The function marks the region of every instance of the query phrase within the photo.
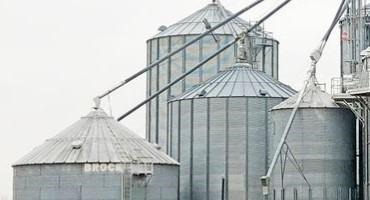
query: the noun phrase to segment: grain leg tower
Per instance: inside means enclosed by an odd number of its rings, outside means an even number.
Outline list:
[[[369,131],[370,131],[369,122],[370,82],[370,53],[369,49],[370,43],[370,20],[369,15],[370,7],[367,1],[361,0],[351,0],[350,8],[340,22],[341,36],[341,55],[340,78],[332,78],[332,91],[334,98],[337,102],[350,108],[357,118],[357,149],[356,153],[357,161],[357,180],[359,199],[370,200],[370,177],[369,160],[370,156],[369,152],[370,148]]]

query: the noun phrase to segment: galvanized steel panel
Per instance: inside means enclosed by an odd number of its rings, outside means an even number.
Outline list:
[[[88,200],[105,199],[109,199],[120,200],[120,196],[121,194],[120,189],[121,191],[120,187],[112,187],[108,188],[96,187],[83,187],[82,190],[81,195],[82,193],[82,200]]]
[[[104,174],[85,174],[81,175],[77,175],[79,176],[72,175],[64,176],[60,176],[60,185],[67,187],[70,186],[77,186],[81,185],[99,187],[104,187]]]
[[[32,151],[14,164],[14,166],[27,165],[50,164],[97,163],[131,163],[134,159],[145,163],[166,164],[173,164],[177,165],[178,163],[163,152],[157,150],[155,146],[151,144],[128,129],[109,116],[103,110],[100,109],[92,111],[88,116],[82,118],[71,126]],[[72,143],[77,141],[81,144],[81,148],[73,148]]]
[[[28,176],[37,175],[41,175],[41,167],[39,166],[20,166],[18,167],[13,169],[14,176]]]
[[[340,108],[303,108],[298,111],[295,121],[292,126],[288,139],[288,143],[303,170],[305,175],[312,186],[312,191],[313,199],[323,199],[334,200],[341,199],[346,200],[353,196],[356,185],[355,164],[355,130],[354,116],[349,110]],[[291,163],[288,162],[285,173],[284,184],[286,191],[287,200],[293,199],[292,190],[297,188],[299,196],[305,198],[309,197],[301,194],[309,189],[308,187]],[[283,110],[273,110],[273,116],[274,129],[272,132],[270,142],[270,151],[269,155],[272,156],[280,139],[282,132],[291,113],[291,109],[285,109]],[[280,165],[278,165],[272,177],[272,188],[276,190],[281,190],[281,180]]]
[[[210,111],[209,112],[209,125],[210,129],[209,134],[209,192],[209,199],[221,199],[222,183],[222,179],[225,178],[225,170],[226,148],[226,133],[225,135],[226,127],[226,99],[219,98],[221,99],[210,99],[209,104]]]
[[[196,65],[200,62],[200,52],[201,46],[200,48],[200,43],[199,41],[194,44],[190,46],[184,50],[185,52],[186,58],[184,59],[184,63],[185,71],[189,71],[190,70]],[[198,69],[189,75],[184,79],[185,83],[185,89],[189,88],[201,82],[201,75],[200,73],[201,69]],[[195,36],[189,36],[187,37],[186,38],[186,42],[195,38]]]
[[[40,199],[43,200],[81,200],[81,189],[80,187],[76,187],[62,188],[57,187],[55,188],[41,188],[40,195]]]
[[[199,57],[199,61],[198,61],[192,65],[189,66],[189,68],[194,66],[199,62],[212,55],[216,50],[220,48],[220,47],[219,43],[215,42],[213,36],[209,35],[210,36],[205,36],[201,41],[200,51],[201,50]],[[218,56],[211,60],[206,63],[206,64],[202,66],[202,68],[200,72],[201,74],[201,78],[200,82],[206,81],[207,80],[219,72],[221,67],[221,63],[219,61],[220,57]],[[226,37],[223,38],[226,39]]]
[[[248,171],[247,172],[246,162],[248,157],[247,152],[247,138],[248,132],[246,131],[247,127],[247,99],[243,98],[230,98],[228,101],[229,106],[228,107],[228,139],[227,150],[228,154],[227,159],[228,195],[228,199],[246,199],[247,195],[247,181],[246,179]]]
[[[80,165],[67,165],[63,166],[47,165],[42,165],[40,171],[41,169],[41,175],[45,175],[47,176],[54,175],[69,174],[69,175],[73,174],[78,175],[82,174],[83,169],[82,168]]]
[[[171,133],[170,131],[171,137],[170,135],[171,139],[170,148],[171,149],[170,156],[176,160],[179,161],[179,143],[180,135],[179,137],[180,127],[180,113],[181,111],[179,110],[180,106],[180,104],[179,102],[175,102],[171,104],[170,103],[172,113],[170,113],[171,117],[170,119],[171,127]]]
[[[20,190],[14,190],[14,192],[13,196],[14,200],[38,200],[40,197],[40,192],[39,190],[29,189],[24,189]]]
[[[57,176],[27,176],[26,179],[26,187],[29,188],[41,187],[45,188],[52,187],[58,187],[59,185],[59,177]]]
[[[306,90],[302,100],[299,106],[301,108],[339,108],[339,107],[332,98],[332,96],[321,89],[320,87],[313,84],[310,84]],[[295,105],[297,101],[299,94],[296,94],[290,98],[273,108],[274,110],[283,109],[287,109],[294,108]]]
[[[207,147],[208,143],[208,136],[207,113],[208,109],[207,108],[207,99],[200,99],[194,101],[193,106],[194,113],[193,124],[193,130],[192,145],[192,157],[191,161],[192,169],[191,173],[192,179],[192,190],[193,200],[205,200],[207,196],[207,182],[208,176],[207,178],[208,169],[207,171],[208,165],[207,161],[208,149]]]
[[[185,63],[186,57],[183,55],[186,55],[185,51],[183,51],[171,57],[170,62],[169,68],[170,72],[170,80],[172,81],[176,79],[181,75],[182,75],[185,70]],[[174,36],[170,38],[171,42],[171,50],[179,49],[185,42],[186,41],[186,37],[182,36]],[[181,94],[184,90],[185,82],[185,80],[183,80],[178,82],[178,83],[171,87],[170,92],[170,96],[174,97]]]
[[[168,91],[163,93],[157,97],[158,104],[157,121],[158,131],[159,133],[163,133],[165,134],[159,134],[158,136],[158,140],[156,143],[162,147],[164,152],[168,152],[167,149],[167,136],[165,133],[167,133],[167,106],[166,102],[167,102],[169,97],[169,93]],[[169,74],[169,60],[165,61],[167,62],[162,62],[159,66],[157,70],[158,70],[158,80],[157,85],[158,83],[158,89],[160,89],[167,85],[169,82],[170,75]],[[168,38],[160,38],[159,41],[159,57],[162,57],[168,54],[170,50],[170,39]]]
[[[190,148],[191,142],[191,134],[192,106],[192,102],[190,101],[184,101],[179,103],[181,103],[181,122],[180,126],[181,128],[180,139],[181,143],[180,148],[180,157],[179,162],[182,163],[182,167],[180,169],[180,200],[186,200],[191,198],[191,177],[190,179],[191,173],[191,146]]]
[[[248,196],[254,199],[261,199],[262,195],[262,189],[260,181],[260,177],[266,173],[266,162],[267,154],[266,150],[267,146],[266,142],[267,136],[267,121],[266,123],[267,115],[267,99],[250,98],[248,101],[248,148],[248,159],[247,163],[248,173]]]
[[[14,178],[13,181],[13,188],[14,190],[18,190],[25,189],[26,187],[26,177],[16,177],[18,178]]]
[[[181,111],[181,117],[179,122],[181,126],[178,133],[181,137],[180,145],[181,163],[180,171],[183,171],[180,177],[180,195],[185,199],[221,199],[222,179],[225,178],[225,196],[230,200],[248,199],[258,199],[262,198],[262,193],[259,178],[265,174],[267,165],[267,133],[271,126],[271,122],[268,110],[283,100],[282,98],[255,98],[234,97],[230,98],[196,98],[189,100],[174,101],[170,103],[170,106],[181,104],[177,112]],[[188,195],[191,190],[192,196]],[[186,156],[181,154],[186,153]]]
[[[236,64],[235,66],[221,72],[217,75],[213,77],[205,82],[192,88],[174,100],[179,100],[197,98],[201,93],[203,98],[204,97],[212,98],[217,97],[243,97],[241,96],[250,97],[260,97],[283,98],[288,98],[297,92],[290,87],[280,82],[275,80],[268,75],[260,71],[255,70],[251,68],[246,64]],[[266,94],[260,92],[262,91],[266,92]]]
[[[202,21],[203,19],[207,19],[209,23],[210,23],[212,27],[223,21],[232,15],[232,13],[224,8],[221,4],[217,3],[212,3],[201,9],[197,11],[193,14],[168,27],[167,29],[161,32],[154,36],[154,38],[158,38],[163,37],[177,35],[190,35],[195,34],[195,35],[204,33],[206,30],[204,23]],[[236,34],[240,33],[244,30],[242,29],[251,27],[251,24],[247,22],[240,18],[236,18],[222,27],[214,31],[215,34],[225,35]],[[253,31],[257,35],[261,35],[264,33]]]
[[[41,169],[41,173],[37,176],[38,169],[33,166],[18,166],[14,167],[15,171],[19,168],[25,168],[29,171],[36,171],[33,173],[22,174],[24,176],[14,175],[14,199],[21,200],[29,199],[36,200],[96,200],[100,199],[121,200],[122,193],[121,192],[122,185],[121,180],[121,174],[115,172],[88,173],[84,172],[80,175],[76,175],[73,171],[68,175],[68,170],[76,166],[81,169],[84,166],[79,164],[69,165],[62,164],[60,165],[50,165],[49,167],[54,167],[63,173],[51,177],[43,174],[43,170],[51,171],[42,167],[44,165],[36,165]],[[177,199],[178,177],[178,166],[172,165],[155,165],[152,179],[146,187],[138,185],[138,179],[133,176],[132,200],[172,200]],[[24,184],[24,179],[28,179],[32,181],[32,184]],[[63,170],[59,170],[62,168],[66,168]],[[61,180],[56,182],[53,180]]]
[[[227,69],[233,65],[237,51],[237,45],[234,45],[223,52],[181,81],[176,84],[167,91],[147,104],[147,124],[146,137],[150,142],[159,144],[169,154],[170,149],[167,147],[169,124],[165,115],[168,111],[166,107],[167,101],[176,97],[194,86],[207,80],[215,75],[221,70]],[[147,93],[149,96],[159,90],[169,80],[174,80],[201,61],[234,38],[233,34],[240,33],[243,27],[249,27],[250,24],[238,18],[213,33],[220,39],[217,43],[212,36],[207,36],[184,50],[171,57],[169,61],[165,61],[159,66],[154,67],[148,72],[147,89]],[[205,31],[205,27],[202,21],[206,18],[213,25],[222,21],[232,14],[219,4],[209,4],[203,9],[188,17],[180,22],[175,24],[151,39],[147,41],[148,49],[148,63],[153,63],[166,52],[177,49],[184,44]],[[258,55],[255,64],[255,68],[261,71],[268,71],[265,69],[270,68],[271,75],[277,80],[278,74],[273,72],[273,67],[277,73],[278,66],[278,62],[270,62],[271,66],[265,62],[260,47],[266,44],[272,45],[274,51],[278,49],[278,42],[260,30],[251,34],[255,44]],[[233,87],[233,91],[227,90],[220,91],[229,95],[239,96],[249,96],[244,94],[241,87],[234,87],[231,84],[226,87]],[[274,59],[276,59],[277,53],[273,51]],[[261,37],[267,37],[262,39]]]

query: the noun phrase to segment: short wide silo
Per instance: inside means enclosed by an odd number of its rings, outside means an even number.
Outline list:
[[[177,200],[178,163],[164,153],[156,149],[156,147],[138,136],[109,116],[101,109],[96,109],[56,136],[48,140],[13,165],[14,171],[14,200],[96,200],[100,199],[119,200]]]
[[[354,116],[350,110],[339,106],[333,101],[330,95],[322,91],[319,86],[311,83],[306,92],[300,105],[287,139],[287,143],[309,183],[311,187],[309,187],[300,174],[291,162],[292,158],[291,154],[285,154],[286,150],[285,147],[282,154],[290,157],[281,156],[271,178],[271,193],[272,199],[283,199],[287,200],[306,199],[319,200],[354,200],[356,181],[355,153],[356,133],[355,120]],[[296,95],[273,108],[272,112],[273,128],[270,135],[269,160],[271,160],[276,149],[296,101],[299,95]],[[286,163],[285,166],[280,163]]]
[[[180,200],[239,200],[243,199],[256,200],[263,198],[259,178],[266,172],[267,148],[267,138],[269,127],[269,109],[293,95],[295,91],[289,87],[277,81],[263,72],[255,70],[245,63],[237,63],[201,84],[194,87],[169,103],[170,115],[170,143],[169,147],[170,155],[181,163],[180,172]]]

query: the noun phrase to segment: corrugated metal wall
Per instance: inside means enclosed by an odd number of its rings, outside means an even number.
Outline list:
[[[83,165],[77,164],[72,165],[42,165],[20,166],[14,167],[14,200],[98,200],[102,199],[117,200],[121,200],[121,174],[117,173],[99,173],[89,174],[83,172]],[[178,176],[178,166],[161,165],[154,167],[154,175],[146,188],[135,186],[132,190],[131,200],[177,200]],[[134,178],[132,183],[136,184],[137,180]]]
[[[235,200],[246,199],[255,200],[262,199],[262,194],[260,182],[260,177],[265,174],[267,166],[267,138],[270,125],[269,114],[268,110],[282,101],[282,98],[259,98],[231,97],[229,98],[200,98],[185,100],[171,102],[169,106],[171,111],[170,116],[171,132],[170,136],[171,140],[170,148],[171,152],[170,156],[177,158],[181,162],[180,173],[180,200],[208,200],[221,199],[222,190],[222,180],[225,179],[225,200]]]
[[[168,135],[170,125],[167,119],[168,108],[167,107],[167,101],[172,98],[181,94],[193,86],[206,80],[216,74],[221,70],[230,67],[234,64],[237,47],[236,45],[228,49],[180,82],[172,87],[169,91],[165,92],[147,104],[147,129],[146,137],[150,142],[159,144],[168,154],[171,150],[167,147],[169,142]],[[213,36],[207,36],[198,42],[192,45],[185,50],[177,54],[170,59],[155,67],[147,73],[147,96],[151,95],[190,69],[224,45],[235,38],[231,35],[217,35],[220,39],[219,43],[215,43]],[[260,70],[265,72],[278,80],[278,48],[279,44],[276,40],[264,38],[253,38],[256,44],[257,52],[256,62],[254,66]],[[147,44],[148,56],[148,63],[152,63],[172,51],[178,48],[195,37],[194,35],[184,35],[180,36],[171,36],[156,38],[149,40]]]
[[[353,114],[347,109],[334,108],[330,109],[321,108],[317,109],[303,109],[299,110],[293,124],[287,141],[306,177],[311,185],[312,200],[353,200],[355,196],[356,180],[355,153],[356,135],[355,120]],[[272,177],[272,195],[277,200],[282,199],[283,188],[285,191],[285,200],[308,199],[309,195],[309,188],[294,166],[287,159],[283,182],[282,184],[281,163],[276,167]],[[272,111],[273,121],[273,130],[271,130],[270,152],[269,154],[271,159],[291,113],[291,108],[284,110],[276,110]]]

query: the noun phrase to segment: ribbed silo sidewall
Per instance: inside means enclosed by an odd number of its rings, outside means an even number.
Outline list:
[[[222,187],[222,181],[225,180],[225,197],[230,200],[245,199],[247,195],[249,199],[260,199],[262,194],[260,183],[260,178],[266,171],[268,132],[271,120],[268,111],[274,106],[282,102],[283,98],[259,98],[232,97],[228,98],[200,98],[176,101],[169,102],[170,112],[170,142],[169,149],[171,149],[170,156],[177,159],[181,164],[180,170],[179,191],[180,200],[201,199],[208,200],[217,199],[221,199]]]
[[[311,186],[312,199],[323,199],[334,200],[341,199],[348,200],[350,196],[354,197],[355,193],[356,181],[355,147],[356,135],[355,119],[352,113],[348,109],[334,108],[303,108],[298,111],[287,140],[289,145]],[[305,199],[309,197],[309,188],[302,177],[288,159],[285,166],[284,181],[285,198],[288,200],[297,198],[300,199]],[[292,111],[292,109],[272,110],[273,128],[270,133],[269,162],[270,162],[275,151],[290,115]],[[281,159],[275,169],[272,178],[272,194],[279,198],[282,196]]]
[[[88,173],[84,172],[84,164],[55,164],[51,165],[36,165],[14,166],[14,199],[21,200],[25,200],[29,199],[36,200],[40,200],[44,199],[51,200],[63,199],[76,200],[101,199],[122,199],[124,186],[121,173],[115,172],[100,172]],[[133,177],[132,182],[133,186],[131,189],[131,199],[154,200],[177,199],[178,177],[178,165],[154,165],[154,174],[147,186],[143,186],[142,178]]]
[[[167,145],[169,141],[167,137],[170,128],[167,119],[168,108],[166,104],[169,99],[179,95],[195,85],[206,80],[219,72],[219,71],[231,66],[234,62],[237,49],[237,45],[226,50],[218,56],[207,63],[201,69],[196,71],[177,84],[173,86],[170,90],[163,93],[158,97],[149,102],[146,109],[147,115],[147,130],[146,137],[150,142],[159,144],[165,152],[169,153],[169,149]],[[217,44],[212,36],[207,36],[198,42],[192,45],[185,50],[177,54],[170,59],[155,67],[147,73],[147,95],[150,96],[181,75],[209,56],[218,49],[234,39],[232,35],[217,35],[221,40]],[[254,38],[258,47],[257,52],[257,60],[256,64],[257,68],[278,79],[278,41],[271,39]],[[196,35],[181,35],[177,36],[170,36],[150,39],[147,43],[148,57],[148,64],[152,63],[170,52],[179,48],[187,42],[196,37]]]

